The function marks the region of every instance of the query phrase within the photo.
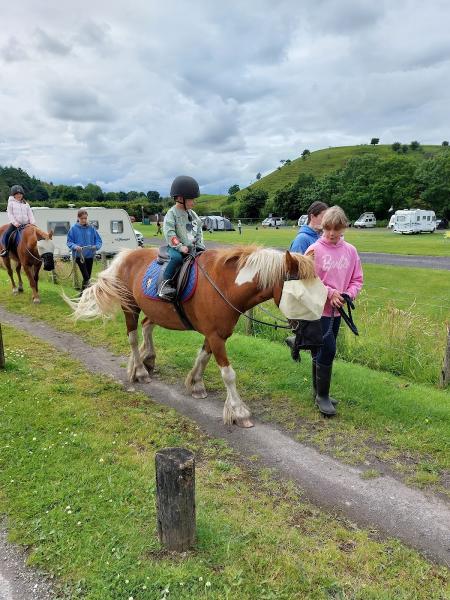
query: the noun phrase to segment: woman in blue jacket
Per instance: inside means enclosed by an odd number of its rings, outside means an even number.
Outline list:
[[[298,232],[297,236],[291,244],[290,250],[304,255],[309,246],[316,242],[320,236],[322,218],[325,211],[328,207],[326,203],[319,201],[314,201],[307,211],[308,218],[307,225],[303,225]]]
[[[77,223],[71,227],[67,235],[67,245],[72,252],[73,257],[74,257],[79,268],[83,279],[82,291],[88,286],[92,271],[94,256],[100,249],[102,245],[102,241],[100,236],[94,226],[88,224],[88,214],[86,210],[80,209],[77,215]]]

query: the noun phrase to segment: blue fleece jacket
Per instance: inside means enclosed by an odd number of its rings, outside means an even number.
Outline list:
[[[317,231],[312,228],[308,225],[302,225],[297,235],[297,236],[291,244],[290,249],[291,251],[300,253],[304,254],[309,246],[316,242],[320,237]]]
[[[82,225],[77,222],[70,229],[67,235],[67,245],[72,252],[74,257],[80,257],[82,255],[86,258],[92,258],[100,249],[102,245],[102,240],[96,229],[91,225]],[[75,246],[83,247],[82,253],[79,251],[75,251]],[[95,249],[91,248],[93,245]]]

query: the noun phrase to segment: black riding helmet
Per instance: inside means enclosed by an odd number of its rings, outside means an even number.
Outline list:
[[[170,196],[174,198],[178,196],[182,196],[184,200],[197,198],[200,194],[199,185],[197,181],[193,178],[189,176],[177,176],[174,180],[171,186],[170,192]]]
[[[21,185],[13,185],[10,190],[10,195],[13,196],[19,193],[23,195],[24,195],[24,191]]]

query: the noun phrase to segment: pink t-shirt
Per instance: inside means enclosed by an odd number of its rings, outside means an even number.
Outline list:
[[[330,303],[330,298],[333,292],[346,293],[353,299],[357,296],[363,285],[363,276],[360,259],[355,247],[341,239],[335,244],[330,243],[325,238],[321,238],[308,248],[307,254],[314,250],[314,257],[316,273],[327,288],[328,292],[328,299],[324,307],[323,316],[332,316],[333,312],[333,308]]]

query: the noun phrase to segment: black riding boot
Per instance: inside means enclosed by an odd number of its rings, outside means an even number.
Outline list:
[[[320,412],[325,415],[331,416],[336,414],[336,410],[329,397],[329,393],[332,371],[332,365],[322,365],[316,362],[316,388],[317,394],[315,400]]]
[[[175,300],[176,296],[176,288],[174,287],[173,280],[169,279],[163,281],[160,286],[157,293],[158,297],[164,300],[171,302]]]
[[[316,379],[317,377],[316,373],[317,369],[317,365],[316,361],[312,358],[312,396],[313,400],[315,400],[317,393]],[[333,397],[329,396],[330,401],[333,405],[337,405],[339,401]]]

